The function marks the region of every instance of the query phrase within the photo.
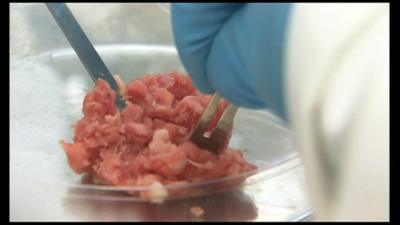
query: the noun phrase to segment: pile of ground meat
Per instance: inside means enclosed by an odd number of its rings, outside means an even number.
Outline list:
[[[169,194],[162,187],[168,184],[182,184],[225,177],[256,170],[255,166],[246,161],[241,151],[228,148],[218,155],[198,147],[194,144],[186,140],[189,133],[194,127],[201,116],[211,97],[202,94],[196,90],[189,76],[175,72],[166,74],[146,75],[140,79],[134,80],[126,86],[120,82],[127,105],[121,112],[115,104],[116,94],[105,80],[98,80],[95,88],[87,93],[83,105],[84,117],[74,125],[75,135],[72,143],[61,141],[67,155],[70,167],[78,174],[86,173],[94,175],[96,183],[119,186],[153,187],[157,192],[152,194],[164,197]],[[214,120],[214,124],[227,106],[227,102],[221,102]],[[141,193],[141,197],[148,197],[149,193]]]

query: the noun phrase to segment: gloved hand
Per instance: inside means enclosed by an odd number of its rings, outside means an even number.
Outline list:
[[[176,3],[171,6],[172,19],[175,41],[181,59],[187,71],[191,75],[195,85],[203,92],[209,94],[217,91],[228,100],[239,106],[256,109],[268,107],[286,120],[286,113],[283,92],[284,53],[286,30],[291,4],[285,3],[251,3],[247,4],[241,3]]]

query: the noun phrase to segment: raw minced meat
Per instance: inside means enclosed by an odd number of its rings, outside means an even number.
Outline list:
[[[83,105],[84,117],[74,125],[75,135],[72,143],[61,141],[67,155],[70,167],[78,174],[86,173],[93,174],[97,182],[101,184],[121,186],[159,187],[168,184],[187,183],[225,177],[255,170],[255,166],[246,161],[241,151],[226,147],[220,155],[213,154],[209,151],[201,149],[194,144],[186,140],[189,133],[195,126],[211,98],[198,92],[193,85],[190,77],[176,72],[166,74],[146,75],[140,79],[135,80],[124,86],[123,90],[127,105],[121,112],[115,105],[116,94],[105,80],[98,80],[95,88],[87,93]],[[227,105],[227,102],[220,102],[213,124],[215,124]],[[166,195],[162,190],[157,192]],[[142,197],[148,197],[145,192]],[[121,80],[117,81],[121,85]]]

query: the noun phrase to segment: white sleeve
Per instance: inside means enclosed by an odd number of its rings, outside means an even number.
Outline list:
[[[295,4],[290,26],[287,53],[287,92],[290,116],[297,139],[297,143],[303,157],[309,190],[309,195],[315,204],[316,220],[389,220],[389,4],[362,4],[358,3],[308,4]]]

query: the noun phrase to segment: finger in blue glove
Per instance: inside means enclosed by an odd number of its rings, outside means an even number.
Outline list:
[[[192,77],[195,84],[201,91],[210,94],[217,91],[223,96],[238,106],[257,109],[268,107],[274,111],[283,118],[286,118],[283,78],[284,74],[284,56],[287,26],[291,7],[290,3],[186,3],[172,4],[172,19],[175,42],[182,62],[189,73]]]

